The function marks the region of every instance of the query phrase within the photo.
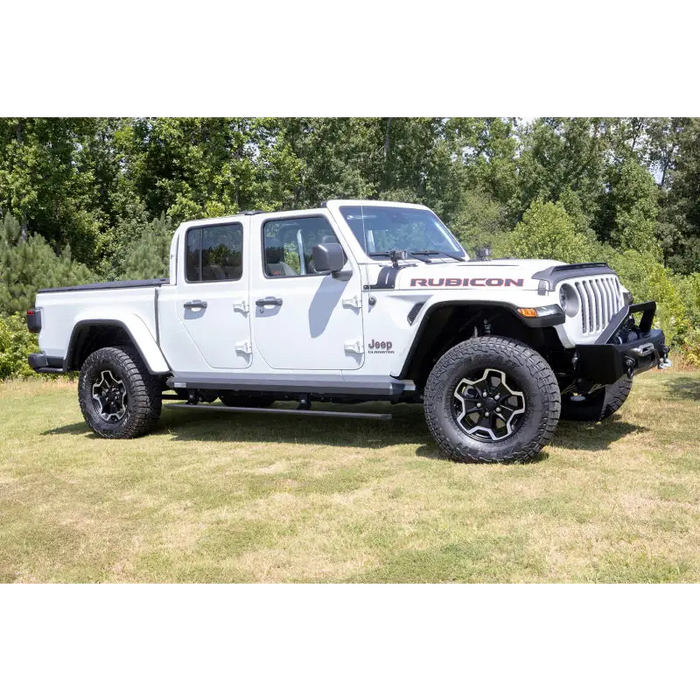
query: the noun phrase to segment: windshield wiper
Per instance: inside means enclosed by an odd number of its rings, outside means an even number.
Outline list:
[[[432,264],[431,255],[436,255],[448,257],[464,263],[464,258],[456,254],[437,250],[413,250],[409,251],[403,250],[394,250],[392,251],[385,251],[368,253],[373,257],[386,257],[391,259],[395,266],[397,265],[399,260],[402,260],[409,256],[413,257],[425,263]]]
[[[408,257],[409,253],[405,250],[393,250],[391,251],[373,252],[368,254],[372,257],[388,257],[391,261],[394,267],[399,267],[398,263],[404,260]]]
[[[427,254],[421,251],[409,251],[407,254],[419,260],[428,264],[432,264],[433,262]]]
[[[463,262],[464,258],[456,254],[444,251],[432,250],[417,250],[413,251],[409,251],[409,254],[414,255],[421,255],[425,256],[434,255],[439,255],[447,257]]]

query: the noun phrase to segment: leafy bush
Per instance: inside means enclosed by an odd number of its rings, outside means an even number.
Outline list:
[[[681,347],[683,359],[695,367],[700,368],[700,329],[694,327],[687,336]]]
[[[687,307],[690,321],[695,328],[700,328],[700,273],[696,273],[689,276],[675,275],[674,280],[682,296]]]
[[[674,275],[650,254],[632,250],[627,250],[621,253],[611,252],[607,261],[619,276],[622,282],[632,293],[637,301],[655,300],[658,306],[656,320],[665,333],[668,344],[672,346],[681,346],[687,339],[692,327],[688,304]]]
[[[7,317],[0,317],[0,380],[13,377],[28,376],[33,376],[34,372],[27,363],[27,355],[38,351],[35,334],[30,333],[23,318],[18,314]]]
[[[684,358],[691,364],[700,368],[700,272],[686,276],[677,275],[674,280],[686,307],[688,317],[691,328],[681,342],[681,348]]]

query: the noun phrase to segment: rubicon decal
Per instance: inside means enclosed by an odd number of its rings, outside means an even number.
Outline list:
[[[501,278],[412,278],[410,287],[513,287],[523,287],[524,283],[524,279]]]

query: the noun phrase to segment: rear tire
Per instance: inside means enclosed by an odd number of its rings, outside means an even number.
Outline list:
[[[624,376],[615,383],[608,386],[591,395],[581,396],[574,396],[570,395],[562,396],[562,403],[561,420],[572,421],[594,422],[605,420],[619,410],[628,397],[632,387],[633,379]]]
[[[424,396],[424,406],[427,424],[438,445],[454,460],[465,462],[497,462],[522,461],[532,458],[551,440],[560,415],[560,393],[555,375],[543,357],[529,346],[507,338],[490,336],[471,339],[455,346],[442,356],[433,369],[427,381]]]
[[[150,374],[134,347],[106,347],[93,352],[84,362],[80,371],[78,392],[81,411],[87,423],[94,432],[104,438],[119,439],[135,438],[148,433],[158,421],[162,407],[161,386],[160,379]]]

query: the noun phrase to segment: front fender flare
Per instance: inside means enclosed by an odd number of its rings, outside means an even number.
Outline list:
[[[540,328],[555,327],[563,323],[564,319],[563,313],[541,318],[530,318],[524,317],[517,312],[518,307],[514,304],[500,300],[488,301],[475,299],[463,300],[450,299],[433,303],[422,313],[420,324],[406,353],[398,358],[390,373],[392,377],[399,379],[406,379],[409,368],[422,340],[426,329],[429,325],[432,315],[436,310],[450,306],[466,306],[474,308],[499,308],[505,310],[513,317],[514,321],[518,322],[529,328]]]

